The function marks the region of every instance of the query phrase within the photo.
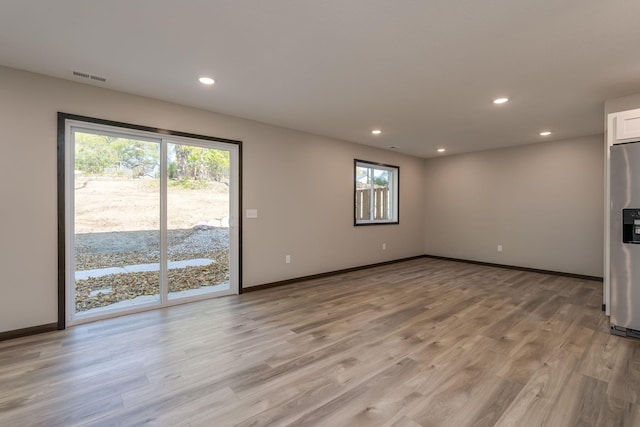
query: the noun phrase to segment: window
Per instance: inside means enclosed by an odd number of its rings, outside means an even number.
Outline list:
[[[355,198],[354,203],[355,209],[354,225],[395,224],[399,223],[398,197],[399,193],[399,167],[369,162],[355,159],[354,174],[355,178],[354,185]]]
[[[59,275],[59,304],[65,309],[59,308],[59,325],[72,324],[195,300],[240,292],[240,232],[236,219],[239,214],[240,188],[239,176],[240,142],[139,126],[59,113],[58,206],[65,206],[59,217],[59,249],[64,267]]]

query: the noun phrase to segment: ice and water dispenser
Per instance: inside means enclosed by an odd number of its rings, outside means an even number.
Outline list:
[[[623,243],[636,244],[640,244],[640,209],[633,208],[635,209],[623,209]]]

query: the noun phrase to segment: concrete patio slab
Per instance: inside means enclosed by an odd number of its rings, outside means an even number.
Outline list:
[[[79,271],[75,271],[75,280],[85,280],[91,277],[95,278],[115,274],[159,271],[159,263],[154,263],[150,264],[141,264],[118,267],[108,267],[108,268]],[[191,266],[205,266],[216,262],[212,259],[198,258],[194,259],[177,261],[172,261],[168,263],[168,269],[174,269],[183,268]]]

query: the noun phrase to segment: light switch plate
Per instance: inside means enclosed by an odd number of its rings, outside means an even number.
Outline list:
[[[246,209],[246,218],[258,218],[258,210],[256,209]]]

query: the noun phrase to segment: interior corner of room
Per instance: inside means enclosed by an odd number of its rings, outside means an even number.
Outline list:
[[[4,100],[12,99],[20,102],[3,103],[4,130],[1,174],[3,199],[11,202],[3,206],[2,270],[6,296],[0,300],[0,331],[9,331],[50,324],[57,320],[56,188],[55,116],[59,111],[243,140],[243,206],[259,211],[258,219],[245,219],[242,246],[244,262],[242,274],[244,288],[345,269],[424,255],[428,255],[598,277],[603,277],[604,248],[604,134],[427,159],[310,134],[4,67],[0,68],[0,81]],[[348,219],[352,210],[351,189],[342,182],[352,171],[354,159],[366,159],[400,166],[400,224],[356,229]],[[607,112],[640,105],[640,95],[607,101]],[[284,263],[284,254],[290,255],[292,262]],[[327,209],[309,209],[313,206],[331,206]]]

